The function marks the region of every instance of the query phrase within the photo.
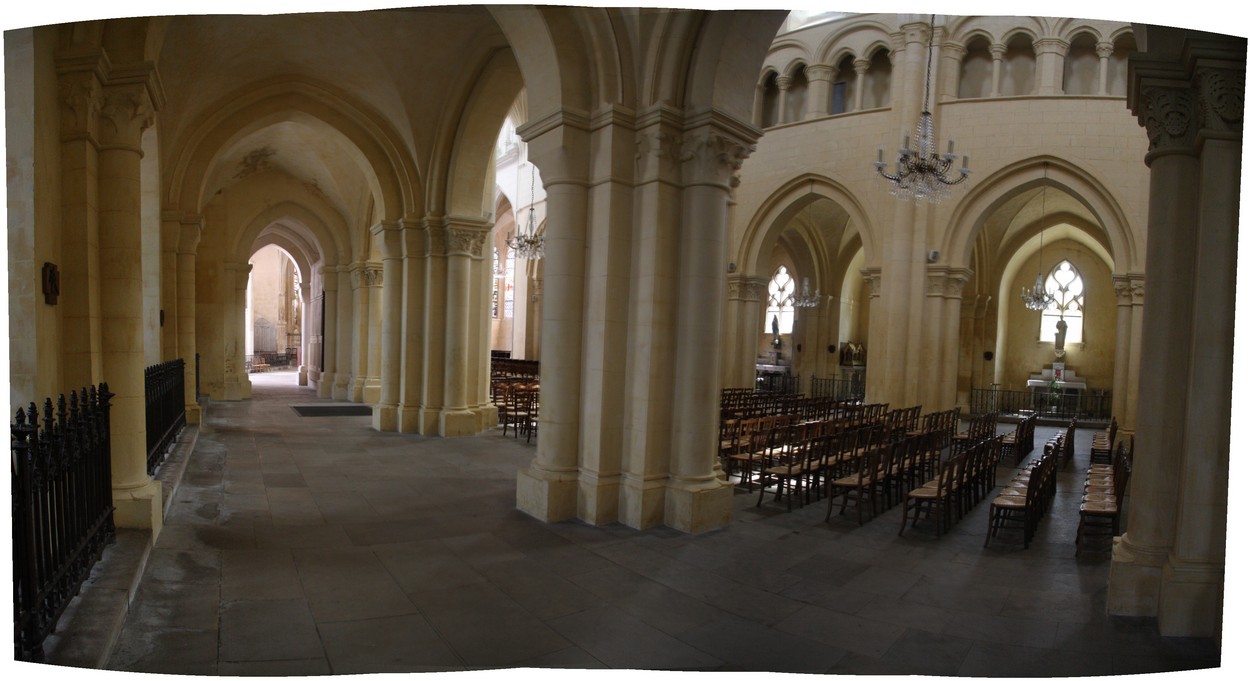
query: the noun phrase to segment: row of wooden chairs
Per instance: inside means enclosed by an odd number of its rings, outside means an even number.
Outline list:
[[[978,442],[995,435],[997,423],[997,414],[992,411],[978,416],[971,417],[967,429],[956,433],[952,436],[953,445],[963,442]]]
[[[1125,450],[1123,441],[1119,443],[1110,463],[1092,463],[1087,472],[1080,509],[1080,517],[1076,540],[1076,551],[1079,556],[1083,543],[1092,533],[1115,537],[1119,534],[1119,524],[1123,509],[1123,499],[1131,472],[1134,438],[1130,438],[1129,450]]]
[[[1097,463],[1110,465],[1112,462],[1112,453],[1116,440],[1118,428],[1118,424],[1114,416],[1111,421],[1105,432],[1095,433],[1091,446],[1090,457],[1091,464]]]
[[[988,547],[991,537],[997,536],[998,530],[1010,524],[1018,524],[1023,531],[1023,545],[1028,547],[1039,523],[1054,498],[1057,488],[1057,448],[1046,448],[1041,456],[1017,471],[1010,482],[1006,484],[990,505],[989,524],[984,545]]]
[[[1057,458],[1057,467],[1062,470],[1067,468],[1074,456],[1074,452],[1076,425],[1076,418],[1074,417],[1065,430],[1054,435],[1044,444],[1043,451],[1055,451]]]
[[[773,430],[757,451],[760,492],[757,506],[761,505],[768,488],[773,485],[778,501],[784,494],[788,509],[793,508],[793,499],[797,496],[801,505],[811,501],[813,493],[819,499],[826,481],[840,474],[846,468],[851,457],[872,445],[885,440],[885,430],[879,426],[848,428],[836,420],[820,421],[798,421],[786,427]]]
[[[1015,430],[1004,437],[1003,442],[1003,450],[999,458],[1011,457],[1017,466],[1035,447],[1035,429],[1038,418],[1036,412],[1023,419],[1018,423]]]
[[[863,525],[865,510],[872,518],[877,514],[879,501],[882,511],[899,502],[924,479],[926,471],[936,467],[942,451],[932,447],[935,437],[929,433],[916,433],[896,440],[874,444],[852,454],[842,476],[829,478],[826,523],[832,518],[834,502],[840,498],[839,515],[843,515],[850,501],[855,503],[857,524]]]
[[[509,382],[504,384],[494,397],[494,402],[498,408],[500,421],[503,428],[503,434],[506,436],[511,428],[514,437],[519,437],[524,433],[527,444],[537,433],[540,397],[539,384],[532,382]]]
[[[1002,435],[955,443],[949,458],[941,462],[935,477],[907,493],[899,536],[906,528],[910,516],[914,528],[924,511],[925,517],[934,522],[935,535],[941,535],[992,491],[995,485],[995,472],[1001,447]]]

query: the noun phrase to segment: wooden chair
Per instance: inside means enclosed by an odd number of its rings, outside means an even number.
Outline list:
[[[830,521],[835,497],[841,496],[842,500],[839,515],[843,514],[849,501],[854,500],[856,504],[857,523],[862,525],[864,506],[868,505],[873,516],[876,512],[878,483],[882,458],[888,455],[889,447],[880,446],[870,449],[859,456],[855,472],[831,481],[829,487],[828,508],[825,521]]]
[[[908,517],[914,509],[913,528],[920,518],[921,509],[925,510],[925,517],[934,521],[935,535],[940,536],[950,525],[950,513],[953,496],[953,484],[959,475],[965,456],[961,455],[940,463],[937,477],[921,486],[909,491],[905,499],[902,523],[899,532],[900,537],[906,528]],[[937,514],[934,519],[935,510]]]
[[[1123,443],[1120,443],[1113,459],[1112,468],[1108,486],[1104,486],[1102,476],[1096,475],[1092,481],[1087,478],[1086,488],[1080,507],[1080,517],[1076,541],[1076,551],[1079,556],[1082,546],[1082,542],[1087,540],[1091,534],[1100,534],[1113,537],[1119,535],[1119,523],[1123,506],[1123,499],[1131,469],[1129,456],[1124,450]]]
[[[776,485],[775,498],[779,500],[784,493],[788,510],[792,510],[792,500],[798,488],[804,484],[810,469],[809,459],[812,449],[812,440],[809,436],[810,425],[803,423],[789,425],[783,432],[782,442],[766,451],[760,465],[760,495],[757,501],[757,508],[761,505],[770,481]],[[800,497],[800,506],[804,498]]]
[[[1010,486],[1001,493],[991,503],[989,521],[986,538],[983,547],[988,547],[991,537],[997,536],[998,530],[1009,523],[1019,523],[1023,530],[1023,547],[1028,548],[1045,507],[1045,493],[1049,478],[1054,475],[1054,456],[1045,456],[1037,466],[1031,467],[1023,481],[1025,487]]]

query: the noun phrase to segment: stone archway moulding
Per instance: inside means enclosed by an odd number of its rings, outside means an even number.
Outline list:
[[[360,155],[359,161],[372,186],[381,217],[396,220],[409,215],[419,215],[421,208],[419,171],[396,133],[380,117],[326,86],[290,76],[225,96],[222,106],[209,107],[210,113],[200,118],[183,137],[177,148],[184,150],[175,161],[165,192],[168,207],[198,214],[209,197],[204,196],[207,180],[221,153],[234,141],[271,123],[302,118],[319,123],[342,135]]]
[[[1107,236],[1116,273],[1138,271],[1141,267],[1136,241],[1123,210],[1104,185],[1087,172],[1057,157],[1036,157],[1008,165],[996,171],[972,189],[954,210],[944,231],[940,246],[941,252],[951,254],[951,267],[971,267],[973,248],[984,220],[1003,202],[1023,189],[1039,185],[1043,180],[1043,164],[1049,164],[1046,170],[1047,181],[1062,188],[1091,212]]]
[[[818,199],[828,199],[842,206],[851,216],[850,224],[858,234],[865,252],[865,262],[876,262],[877,252],[872,235],[871,224],[863,207],[842,185],[822,175],[807,173],[785,183],[763,202],[747,225],[736,260],[743,274],[758,276],[770,276],[768,260],[772,247],[793,216],[800,210]]]

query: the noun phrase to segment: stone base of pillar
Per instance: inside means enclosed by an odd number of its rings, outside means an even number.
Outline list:
[[[517,482],[517,509],[535,518],[545,522],[560,522],[575,518],[577,510],[578,480],[576,472],[559,473],[531,467],[518,471]]]
[[[388,405],[374,404],[372,414],[372,426],[375,430],[383,432],[395,432],[398,428],[398,409],[397,405]]]
[[[380,400],[381,384],[379,378],[373,378],[371,377],[366,379],[362,391],[362,401],[367,404],[377,404]]]
[[[1195,637],[1220,637],[1221,631],[1224,571],[1222,564],[1181,562],[1174,558],[1164,566],[1157,619],[1160,634],[1164,636]]]
[[[331,397],[336,400],[351,401],[351,392],[349,379],[345,376],[336,377],[331,390]]]
[[[421,411],[420,407],[412,406],[406,406],[401,404],[397,409],[397,414],[398,432],[405,433],[418,433],[423,432],[421,429]]]
[[[301,365],[298,370],[297,385],[302,386],[307,386],[309,383],[309,374],[306,366]]]
[[[713,479],[706,481],[694,482],[670,480],[664,500],[664,524],[675,529],[692,534],[698,534],[725,526],[732,522],[733,496],[733,486],[725,481]]]
[[[479,414],[480,420],[479,426],[477,432],[483,432],[487,430],[493,429],[499,426],[499,411],[497,406],[493,404],[486,404],[473,408]]]
[[[112,493],[114,508],[114,522],[117,527],[144,529],[151,529],[154,543],[163,525],[162,490],[161,482],[155,480],[151,480],[136,487],[120,488],[113,488]]]
[[[188,425],[195,425],[201,423],[201,407],[196,403],[195,403],[185,405],[186,423]]]
[[[364,401],[363,397],[364,393],[364,378],[352,380],[348,385],[348,394],[347,399],[356,403],[360,403]]]
[[[582,470],[578,480],[577,517],[587,523],[597,526],[617,522],[620,498],[621,476],[617,474],[609,475],[601,475],[593,471]]]
[[[333,383],[335,378],[333,372],[323,372],[318,378],[315,387],[317,396],[321,398],[332,398],[334,386]]]
[[[1121,616],[1154,617],[1158,614],[1163,565],[1166,561],[1166,553],[1144,550],[1131,544],[1127,534],[1114,539],[1108,587],[1108,614]]]
[[[439,411],[438,418],[438,435],[446,437],[473,435],[480,431],[480,416],[472,410],[464,409],[462,410],[453,410]]]
[[[665,502],[667,476],[659,476],[645,479],[636,475],[626,473],[623,477],[623,482],[620,487],[620,499],[618,513],[620,522],[632,528],[642,530],[664,524]]]
[[[237,401],[250,398],[251,393],[251,389],[250,381],[243,379],[234,379],[227,377],[222,389],[222,399],[226,401]]]

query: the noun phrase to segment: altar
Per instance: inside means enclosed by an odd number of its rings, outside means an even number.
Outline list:
[[[1027,389],[1035,393],[1048,393],[1054,388],[1065,394],[1074,394],[1079,395],[1087,389],[1085,378],[1077,376],[1074,370],[1067,369],[1063,363],[1054,363],[1050,368],[1046,368],[1039,374],[1032,374],[1026,382]]]

